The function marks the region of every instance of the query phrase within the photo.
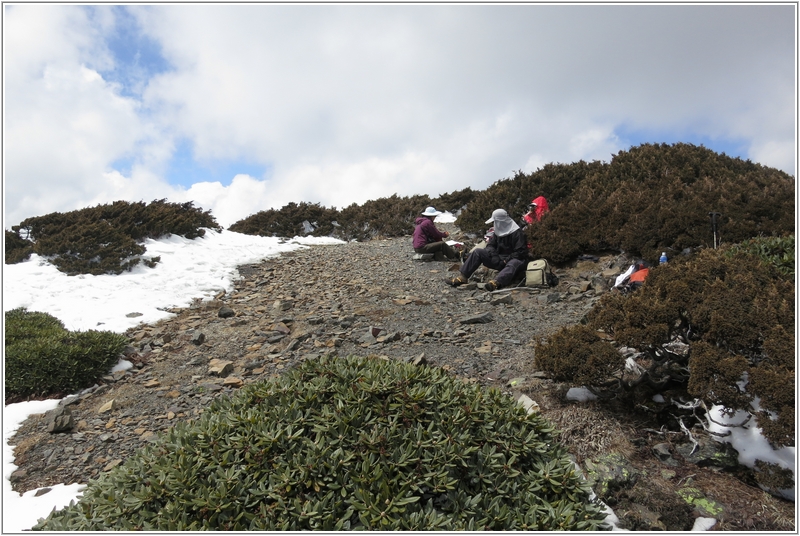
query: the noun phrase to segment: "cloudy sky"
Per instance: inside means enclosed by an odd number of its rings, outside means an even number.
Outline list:
[[[7,229],[24,218],[116,201],[189,200],[213,213],[224,227],[258,211],[304,200],[338,208],[390,195],[439,194],[468,187],[481,189],[520,170],[531,172],[547,163],[601,160],[645,142],[690,142],[796,174],[796,5],[256,5],[78,5],[3,4],[3,146],[4,224]]]

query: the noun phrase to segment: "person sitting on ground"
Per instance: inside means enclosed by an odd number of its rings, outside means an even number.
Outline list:
[[[550,211],[547,201],[543,196],[539,196],[531,201],[528,207],[528,212],[523,217],[524,222],[529,225],[535,222],[540,221],[543,214]]]
[[[474,249],[459,270],[459,274],[445,281],[454,287],[467,283],[468,279],[481,265],[499,271],[496,278],[486,283],[485,288],[491,292],[509,284],[516,274],[526,266],[528,253],[526,237],[523,231],[504,209],[496,209],[486,224],[494,223],[494,233],[485,248]]]
[[[438,230],[433,222],[434,218],[442,213],[433,207],[427,207],[415,221],[416,226],[413,235],[413,240],[412,244],[415,252],[419,254],[434,254],[434,259],[438,261],[443,261],[445,256],[449,259],[458,259],[458,254],[455,249],[441,239],[449,237],[449,232]]]

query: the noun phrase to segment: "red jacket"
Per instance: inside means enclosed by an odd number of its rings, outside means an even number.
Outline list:
[[[545,213],[549,212],[549,206],[545,197],[541,196],[533,199],[531,203],[535,203],[537,205],[533,215],[526,213],[523,217],[526,223],[531,224],[540,221],[542,217]]]

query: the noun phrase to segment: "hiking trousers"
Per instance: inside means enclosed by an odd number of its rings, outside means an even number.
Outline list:
[[[525,267],[527,263],[522,260],[511,258],[505,263],[497,256],[492,257],[491,253],[484,248],[473,250],[459,270],[466,280],[482,265],[495,270],[499,271],[495,279],[500,286],[505,286],[509,284],[517,273]]]
[[[458,255],[454,248],[443,241],[427,243],[426,245],[418,248],[414,248],[415,253],[422,254],[434,254],[434,259],[437,261],[444,261],[446,257],[452,260],[458,259]]]

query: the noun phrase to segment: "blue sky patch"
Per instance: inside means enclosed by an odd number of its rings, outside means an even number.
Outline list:
[[[136,17],[124,6],[111,6],[111,10],[114,15],[115,26],[106,36],[106,45],[114,57],[114,67],[110,70],[98,70],[104,79],[121,85],[120,94],[127,97],[140,97],[148,82],[153,76],[169,71],[172,67],[163,55],[160,44],[155,40],[147,36]]]
[[[691,131],[681,132],[667,131],[655,129],[633,129],[621,124],[615,129],[615,133],[623,144],[635,147],[645,143],[662,144],[688,143],[698,146],[703,146],[719,154],[723,153],[732,158],[748,159],[748,149],[746,141],[742,139],[720,138],[714,138]]]
[[[190,141],[180,142],[166,171],[165,179],[171,184],[188,188],[193,184],[199,182],[219,182],[224,186],[228,186],[236,174],[246,174],[260,180],[265,179],[270,167],[243,159],[231,159],[195,160]]]
[[[130,156],[119,159],[111,163],[110,166],[113,169],[117,171],[124,176],[130,177],[132,172],[132,167],[135,161],[135,157]]]

